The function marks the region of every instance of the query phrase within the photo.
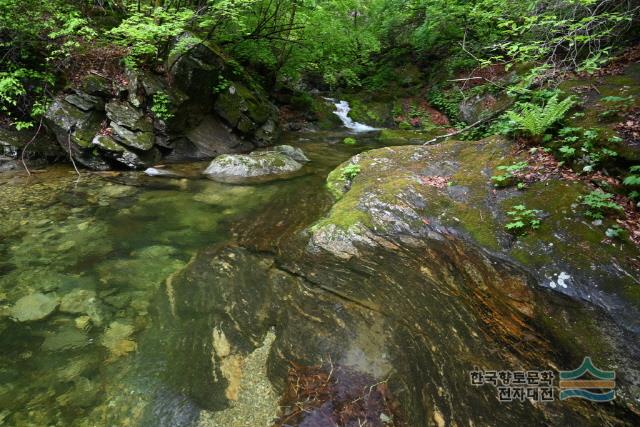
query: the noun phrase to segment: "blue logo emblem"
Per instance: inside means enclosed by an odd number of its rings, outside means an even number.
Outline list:
[[[585,357],[581,365],[576,369],[572,371],[560,371],[559,376],[560,400],[572,398],[580,398],[596,402],[607,402],[615,399],[615,371],[604,371],[599,369],[594,366],[590,357]],[[579,379],[587,373],[594,379]]]

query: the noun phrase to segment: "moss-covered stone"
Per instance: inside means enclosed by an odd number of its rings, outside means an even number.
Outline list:
[[[338,199],[328,215],[313,227],[315,233],[327,226],[349,229],[358,224],[361,235],[371,233],[396,241],[408,235],[422,239],[435,234],[459,236],[487,250],[512,260],[525,268],[536,280],[539,285],[602,306],[629,330],[640,331],[637,284],[634,279],[639,274],[631,259],[640,255],[638,249],[629,243],[613,245],[603,243],[605,228],[596,226],[587,221],[576,204],[578,197],[588,191],[583,183],[567,182],[555,178],[530,185],[526,191],[507,189],[495,190],[490,178],[498,166],[515,163],[522,160],[504,139],[495,137],[475,142],[452,141],[429,147],[389,147],[362,153],[332,172],[327,181],[328,188]],[[541,228],[516,238],[505,229],[508,219],[506,212],[517,204],[523,204],[528,208],[543,212]],[[347,182],[340,171],[349,164],[358,164],[361,171],[353,180]],[[449,186],[433,185],[433,177],[446,178]]]

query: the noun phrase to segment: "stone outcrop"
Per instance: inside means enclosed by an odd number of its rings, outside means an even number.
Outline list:
[[[45,116],[45,123],[63,149],[71,154],[76,162],[95,171],[116,168],[143,169],[163,159],[173,161],[209,159],[221,154],[247,152],[257,148],[271,145],[278,136],[277,109],[268,99],[264,90],[247,75],[238,64],[226,58],[212,46],[201,43],[181,54],[167,59],[167,76],[158,75],[145,71],[126,71],[124,81],[117,83],[96,75],[88,75],[78,86],[55,98]],[[162,113],[155,107],[162,102]]]
[[[496,190],[490,179],[500,165],[509,165],[522,160],[512,149],[508,142],[498,136],[475,142],[453,141],[429,147],[417,146],[388,147],[359,154],[333,171],[328,178],[329,189],[338,199],[328,215],[313,226],[310,244],[310,250],[325,251],[346,259],[357,256],[362,246],[390,246],[428,240],[458,239],[470,242],[485,251],[523,267],[539,286],[599,306],[611,315],[624,329],[640,334],[640,300],[636,291],[638,273],[636,261],[640,255],[637,248],[630,241],[614,245],[602,243],[605,229],[586,220],[579,204],[579,197],[591,191],[581,182],[568,182],[552,177],[532,184],[524,191],[509,188]],[[517,238],[504,227],[510,220],[506,213],[516,204],[540,210],[542,218],[541,228]],[[346,175],[343,169],[352,164],[359,171],[355,177]]]

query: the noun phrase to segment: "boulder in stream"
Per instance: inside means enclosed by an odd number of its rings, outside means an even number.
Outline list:
[[[244,155],[239,154],[235,155],[221,155],[214,159],[203,173],[209,178],[218,182],[235,183],[249,182],[262,179],[263,180],[275,179],[288,176],[300,170],[303,165],[298,161],[309,161],[302,150],[289,146],[276,147],[274,151],[259,151]]]

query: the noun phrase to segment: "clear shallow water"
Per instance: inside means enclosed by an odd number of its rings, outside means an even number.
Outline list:
[[[254,186],[225,185],[202,179],[173,179],[145,177],[142,173],[96,174],[85,173],[79,181],[69,167],[57,166],[28,179],[23,174],[0,176],[2,222],[0,226],[0,420],[0,425],[30,426],[141,425],[192,425],[200,413],[195,404],[165,385],[161,379],[175,367],[176,356],[168,354],[164,339],[171,333],[171,323],[162,321],[172,314],[167,303],[166,279],[183,268],[201,248],[234,241],[234,229],[274,227],[282,232],[262,245],[277,250],[281,238],[285,240],[311,223],[331,204],[322,184],[328,171],[360,150],[377,146],[373,133],[354,148],[337,143],[345,134],[319,133],[284,137],[303,148],[312,160],[301,177]],[[22,298],[43,295],[55,308],[20,304]],[[204,164],[181,167],[192,173],[204,168]],[[269,206],[279,206],[279,217],[268,211]],[[19,316],[31,316],[32,320],[16,321]],[[188,355],[182,355],[182,363],[189,365]]]

